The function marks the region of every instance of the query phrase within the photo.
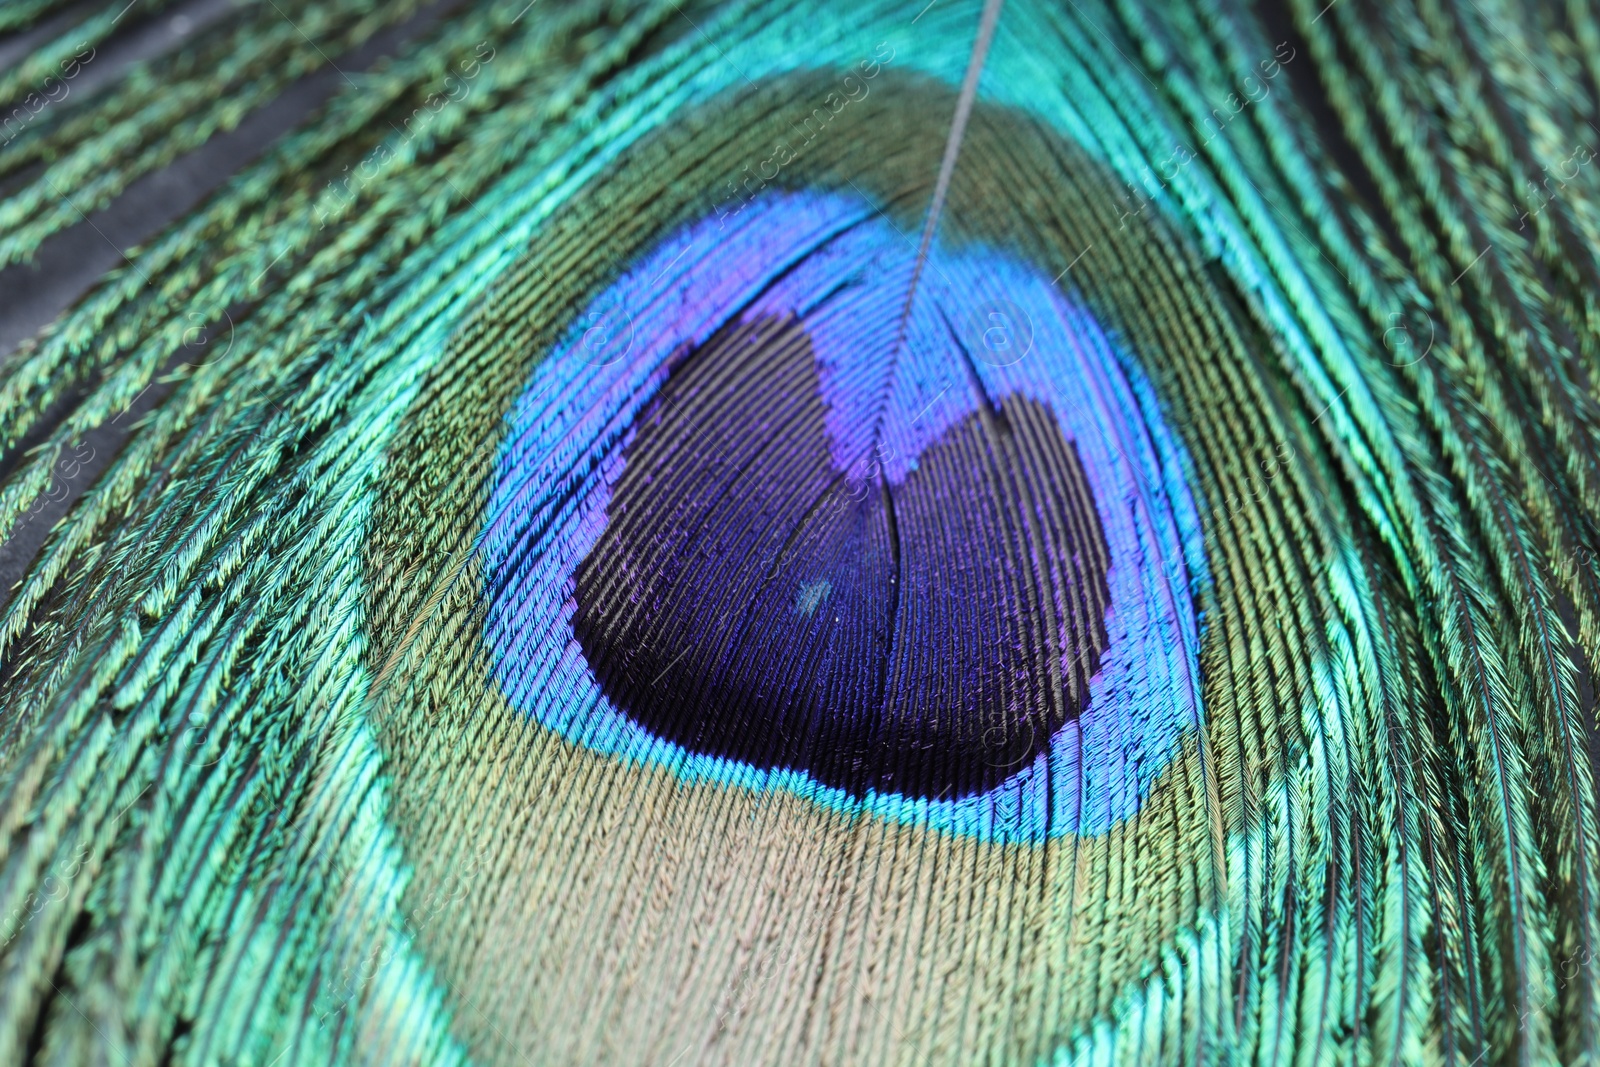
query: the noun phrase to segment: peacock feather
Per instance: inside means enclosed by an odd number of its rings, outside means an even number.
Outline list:
[[[1592,5],[1469,0],[728,0],[15,0],[0,6],[0,886],[0,1063],[125,1066],[326,1064],[1600,1065],[1600,731],[1600,168],[1600,13]]]

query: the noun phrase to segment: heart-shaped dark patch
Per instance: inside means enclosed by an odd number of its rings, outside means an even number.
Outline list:
[[[1076,450],[1044,403],[1007,396],[968,415],[926,447],[902,482],[893,485],[870,455],[841,468],[832,455],[811,344],[801,320],[766,318],[723,331],[679,361],[624,452],[625,466],[612,494],[606,529],[576,574],[573,630],[607,699],[653,733],[693,751],[768,767],[802,768],[817,780],[861,796],[867,789],[924,797],[957,797],[991,788],[1047,748],[1052,734],[1079,713],[1105,645],[1108,551]]]

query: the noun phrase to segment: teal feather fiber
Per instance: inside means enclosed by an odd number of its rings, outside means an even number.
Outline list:
[[[0,752],[0,1062],[23,1064],[1238,1064],[1600,1065],[1600,731],[1600,168],[1600,15],[1587,3],[1169,0],[858,0],[116,1],[16,2],[0,10]]]

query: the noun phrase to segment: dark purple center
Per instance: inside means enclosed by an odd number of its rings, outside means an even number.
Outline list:
[[[975,411],[927,446],[903,482],[891,485],[868,455],[841,471],[832,458],[811,344],[799,320],[764,319],[720,333],[677,365],[625,450],[625,468],[613,491],[606,529],[577,572],[573,628],[602,691],[615,706],[657,735],[694,751],[770,768],[791,767],[859,796],[869,789],[918,797],[957,797],[989,789],[1028,764],[1080,710],[1105,645],[1108,552],[1077,452],[1046,405],[1014,395]]]

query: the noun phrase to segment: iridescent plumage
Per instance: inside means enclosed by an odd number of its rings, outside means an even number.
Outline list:
[[[1588,7],[1293,0],[1282,10],[1205,0],[897,4],[295,0],[235,6],[143,0],[83,8],[19,2],[3,10],[0,148],[0,337],[27,337],[0,361],[0,575],[0,770],[0,1061],[54,1063],[1152,1063],[1579,1064],[1600,1061],[1600,907],[1594,661],[1600,642],[1600,440],[1598,426],[1600,32]],[[193,155],[223,143],[252,146],[204,182]]]

